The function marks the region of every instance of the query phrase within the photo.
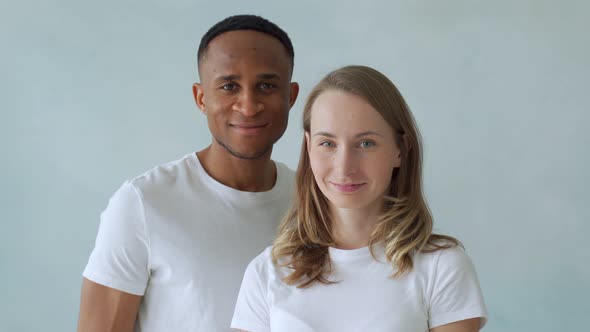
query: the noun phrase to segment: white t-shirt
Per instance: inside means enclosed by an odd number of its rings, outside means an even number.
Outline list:
[[[287,267],[275,268],[271,260],[271,247],[267,249],[250,263],[245,272],[231,326],[237,329],[255,332],[332,332],[395,332],[426,332],[431,328],[469,318],[483,317],[482,328],[486,321],[487,314],[477,277],[472,262],[461,248],[453,248],[415,255],[413,260],[414,266],[410,272],[394,279],[390,278],[394,272],[392,265],[386,261],[383,246],[375,246],[376,261],[371,255],[368,247],[352,250],[328,249],[334,270],[328,280],[340,282],[333,284],[315,284],[308,288],[302,289],[285,284],[281,279],[289,273]]]
[[[154,168],[143,175],[125,183],[114,195],[102,215],[95,246],[83,275],[91,281],[132,294],[143,295],[134,331],[228,331],[243,272],[251,258],[271,244],[281,217],[287,211],[292,199],[294,173],[283,164],[276,162],[277,176],[276,184],[271,191],[254,193],[235,190],[216,181],[206,173],[195,154],[192,153],[179,160]]]

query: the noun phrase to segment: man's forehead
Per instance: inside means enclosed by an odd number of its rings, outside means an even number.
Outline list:
[[[234,74],[232,73],[226,74],[222,71],[215,71],[216,76],[212,79],[222,81],[227,81],[242,80],[243,76],[239,74]],[[259,80],[281,80],[281,76],[280,73],[274,72],[259,72],[254,75],[255,78]]]
[[[203,74],[209,77],[214,76],[240,75],[244,68],[257,72],[257,74],[272,73],[282,76],[286,76],[285,73],[290,71],[290,59],[284,47],[278,40],[271,36],[266,34],[250,30],[242,30],[223,33],[211,41],[199,64],[199,71]]]
[[[287,53],[282,43],[276,38],[266,33],[253,30],[235,30],[233,31],[228,31],[220,34],[214,38],[209,43],[207,49],[216,48],[224,50],[230,47],[247,49],[254,48],[260,48],[266,46],[278,50],[283,50],[287,55]]]

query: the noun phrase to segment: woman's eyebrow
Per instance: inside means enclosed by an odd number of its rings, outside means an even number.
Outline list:
[[[315,137],[316,136],[323,136],[333,138],[336,136],[328,132],[318,132],[312,135]]]
[[[383,135],[375,131],[364,131],[366,132],[362,132],[354,136],[356,137],[356,138],[364,136],[378,136],[383,137]]]
[[[366,131],[355,135],[355,138],[357,138],[365,136],[371,136],[371,135],[383,137],[383,135],[377,132],[373,131]],[[332,138],[337,137],[333,134],[328,132],[322,131],[323,132],[318,132],[313,135],[314,137],[317,136],[323,136]]]

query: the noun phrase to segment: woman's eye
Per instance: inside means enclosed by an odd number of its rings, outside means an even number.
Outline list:
[[[333,147],[333,143],[329,141],[324,141],[320,143],[320,146],[327,147]]]
[[[375,143],[371,141],[362,141],[359,145],[360,147],[365,148],[371,147],[375,145]]]

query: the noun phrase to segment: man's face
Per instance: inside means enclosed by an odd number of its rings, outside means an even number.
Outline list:
[[[291,69],[290,59],[283,45],[275,38],[266,34],[249,30],[241,30],[223,33],[212,40],[200,62],[199,68],[201,83],[194,85],[195,100],[202,112],[206,114],[210,131],[213,137],[214,148],[219,147],[237,157],[245,159],[255,159],[270,155],[274,143],[284,134],[288,121],[288,113],[297,96],[298,88],[297,83],[291,83]]]

